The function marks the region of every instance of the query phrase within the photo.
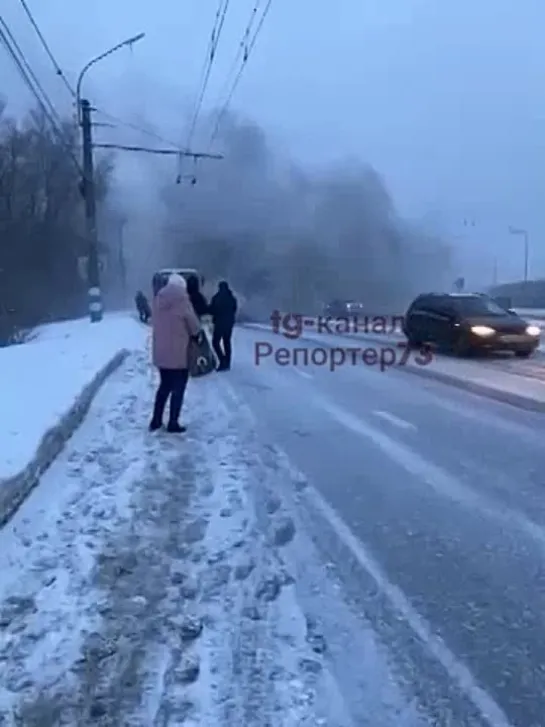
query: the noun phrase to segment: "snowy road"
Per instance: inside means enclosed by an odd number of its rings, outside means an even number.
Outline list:
[[[347,366],[332,373],[326,368],[284,366],[263,362],[257,367],[252,361],[255,340],[291,347],[304,345],[263,331],[242,330],[237,333],[237,365],[231,376],[232,383],[259,416],[263,432],[277,443],[342,519],[340,524],[321,502],[318,508],[332,526],[319,532],[323,547],[345,587],[395,654],[405,679],[440,724],[508,724],[531,727],[545,724],[545,486],[544,417],[483,399],[407,373]],[[420,616],[443,642],[439,645],[421,629]],[[453,709],[452,722],[444,721],[449,709]]]
[[[234,370],[189,383],[187,434],[180,438],[145,431],[154,389],[146,353],[134,353],[102,390],[80,430],[0,536],[0,725],[8,727],[231,727],[317,727],[543,727],[545,668],[545,525],[543,417],[476,397],[408,373],[345,366],[334,371],[253,362],[255,341],[302,347],[269,332],[237,329]]]
[[[297,527],[290,499],[304,484],[279,451],[254,435],[255,422],[232,390],[217,376],[191,382],[188,394],[187,435],[150,434],[146,431],[154,385],[146,353],[134,353],[102,389],[80,430],[0,534],[0,726],[5,727],[227,727],[319,727],[385,727],[394,723],[417,727],[427,723],[398,687],[370,627],[364,628],[338,594],[338,583],[323,572],[322,563],[310,540]],[[361,670],[360,688],[347,699],[327,658],[329,644],[336,649],[343,639],[355,647],[355,660],[343,659],[345,667]],[[325,634],[319,616],[325,609],[336,618],[344,634]]]

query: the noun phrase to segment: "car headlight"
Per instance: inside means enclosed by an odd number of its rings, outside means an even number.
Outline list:
[[[541,332],[541,330],[538,326],[532,325],[531,325],[526,328],[526,333],[531,336],[540,336]]]
[[[495,329],[487,326],[471,326],[471,332],[478,336],[487,337],[492,335],[496,333]]]

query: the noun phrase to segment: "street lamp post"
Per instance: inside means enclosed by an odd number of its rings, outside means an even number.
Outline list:
[[[524,229],[520,228],[515,228],[511,226],[509,228],[509,233],[513,235],[522,236],[524,239],[524,282],[528,282],[529,253],[529,238],[528,231]]]
[[[81,98],[81,88],[83,79],[87,71],[98,62],[124,47],[131,46],[143,38],[145,34],[141,33],[120,43],[89,61],[83,68],[79,75],[76,88],[76,96],[78,121],[82,129],[83,177],[81,188],[85,204],[86,231],[88,243],[88,255],[87,268],[89,313],[91,322],[100,322],[103,317],[103,308],[100,284],[100,275],[98,245],[94,175],[91,113],[92,109],[89,100]]]
[[[76,95],[78,119],[81,123],[80,106],[81,108],[81,87],[83,79],[88,70],[94,65],[105,58],[123,48],[132,46],[132,45],[145,37],[145,33],[141,33],[119,43],[115,46],[89,61],[82,69],[78,77],[76,88]]]

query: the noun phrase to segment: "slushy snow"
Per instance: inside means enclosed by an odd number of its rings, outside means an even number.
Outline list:
[[[147,331],[128,318],[108,345],[107,325],[102,328],[105,348],[126,347],[134,350],[100,391],[83,425],[0,534],[0,725],[48,727],[105,725],[149,727],[178,725],[267,727],[421,725],[420,718],[398,690],[380,646],[357,614],[344,604],[302,526],[297,510],[297,493],[307,485],[282,453],[259,439],[253,417],[228,382],[215,375],[190,381],[184,413],[189,432],[182,436],[146,432],[156,381],[146,349]],[[61,357],[77,340],[82,347],[84,336],[75,331],[55,338]],[[56,383],[52,364],[48,398],[53,401]]]

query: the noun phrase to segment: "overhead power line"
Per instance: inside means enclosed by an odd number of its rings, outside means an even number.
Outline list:
[[[231,0],[219,0],[218,6],[206,53],[205,60],[201,77],[200,88],[185,143],[186,148],[191,145],[197,124],[198,119],[208,85],[218,46]],[[178,165],[177,184],[181,182],[182,176],[183,156],[180,156]]]
[[[216,15],[216,20],[212,32],[209,45],[208,56],[205,65],[204,76],[189,131],[186,146],[190,146],[196,126],[198,118],[202,105],[209,81],[212,68],[216,57],[216,53],[229,6],[230,0],[221,0]]]
[[[217,137],[222,122],[228,109],[233,96],[237,88],[247,64],[271,7],[272,0],[267,0],[267,2],[258,24],[257,28],[250,41],[245,40],[246,36],[246,31],[243,40],[243,54],[242,63],[238,72],[232,84],[229,92],[216,118],[216,122],[211,135],[209,143],[209,149]],[[252,15],[249,25],[252,25],[256,15]],[[257,14],[257,7],[258,3],[255,9]]]
[[[184,151],[173,149],[162,149],[107,143],[93,143],[93,147],[105,149],[118,150],[133,152],[142,152],[160,155],[172,155],[188,157],[196,159],[204,158],[215,159],[223,159],[222,154],[214,154]]]
[[[69,83],[52,50],[31,11],[26,0],[19,0],[22,6],[52,64],[55,70],[56,75],[61,78],[64,84],[73,98],[77,100],[77,94],[75,88]],[[169,140],[165,139],[159,135],[135,124],[123,120],[99,108],[95,108],[97,112],[120,125],[146,135],[168,145],[179,148],[179,145]]]
[[[180,150],[180,145],[163,137],[162,136],[139,125],[128,122],[114,115],[99,108],[95,108],[96,112],[116,123],[122,126],[155,139],[155,140],[173,147],[175,149]]]
[[[40,82],[26,58],[25,55],[3,17],[0,15],[0,29],[2,33],[2,41],[15,62],[19,70],[33,94],[37,97],[39,101],[47,106],[48,116],[54,118],[56,123],[62,126],[62,122],[60,117]]]
[[[241,40],[240,41],[236,55],[233,60],[231,67],[227,76],[220,95],[220,98],[225,97],[230,87],[238,66],[240,60],[247,58],[251,30],[257,17],[262,0],[257,0],[257,1],[251,12],[249,20]]]
[[[61,79],[71,95],[75,98],[76,96],[76,92],[69,82],[51,50],[34,17],[26,1],[27,0],[20,0],[22,6],[39,39],[54,67],[56,73]]]
[[[5,47],[8,53],[14,62],[25,84],[31,92],[51,126],[54,133],[77,168],[78,172],[82,173],[82,169],[69,144],[63,131],[63,124],[62,120],[41,84],[2,16],[0,16],[0,41]]]
[[[99,108],[94,108],[96,112],[124,127],[131,129],[173,147],[172,149],[154,149],[145,147],[105,143],[92,145],[97,148],[149,153],[159,155],[176,155],[179,159],[190,157],[196,161],[203,158],[216,159],[223,159],[221,155],[215,154],[191,152],[183,149],[177,144],[148,129],[124,120]],[[20,60],[9,44],[9,40],[4,37],[0,36],[22,75],[25,82],[39,102],[50,122],[57,133],[62,134],[57,128],[55,122],[56,118],[62,129],[62,122],[56,111],[35,75],[4,21],[0,18],[5,30],[19,54]],[[202,86],[194,117],[192,128],[189,133],[192,137],[209,79],[211,68],[214,62],[217,48],[227,13],[230,0],[220,0],[212,33],[203,74]],[[68,81],[66,77],[25,0],[20,0],[22,6],[54,68],[56,75],[60,77],[73,98],[77,99],[77,92]],[[43,98],[42,100],[32,84],[32,78]],[[77,165],[79,171],[83,173],[76,158],[71,154]],[[49,114],[43,104],[49,106]]]

